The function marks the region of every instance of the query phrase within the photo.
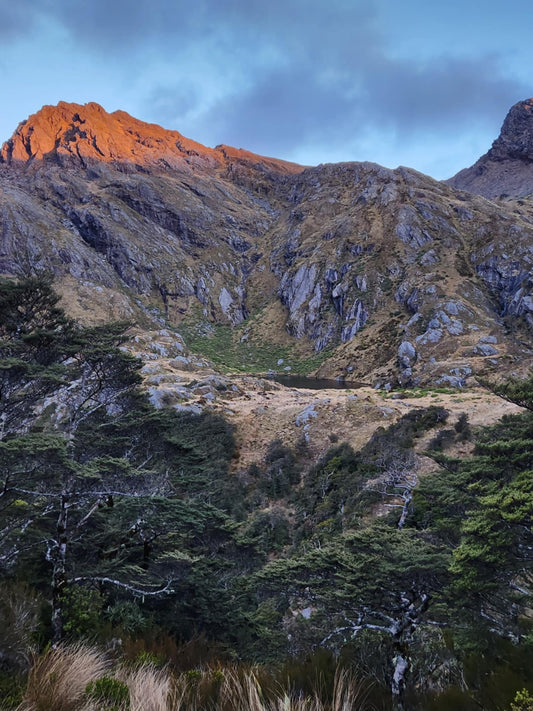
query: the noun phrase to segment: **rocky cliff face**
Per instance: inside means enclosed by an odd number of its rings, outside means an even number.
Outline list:
[[[490,150],[472,166],[461,171],[447,182],[453,187],[475,193],[489,198],[501,196],[521,197],[533,194],[533,99],[528,99],[513,106],[505,119],[499,136],[494,142]]]
[[[533,206],[527,201],[498,205],[463,193],[409,169],[388,170],[372,163],[349,163],[306,168],[226,147],[206,148],[174,132],[136,120],[121,111],[110,115],[97,105],[63,104],[45,108],[22,124],[2,149],[0,169],[0,272],[14,275],[38,269],[53,270],[71,313],[86,320],[126,317],[145,325],[193,323],[200,328],[216,323],[231,325],[237,343],[253,337],[264,343],[291,343],[299,353],[328,355],[319,373],[382,382],[463,384],[472,373],[526,367],[530,360],[528,331],[533,323],[532,270]],[[528,151],[526,136],[515,150]]]
[[[45,161],[63,166],[84,167],[94,163],[110,163],[134,170],[181,169],[184,164],[210,170],[224,169],[237,164],[251,165],[278,173],[296,173],[302,170],[302,166],[275,159],[258,156],[247,151],[226,146],[220,146],[212,149],[186,138],[179,133],[137,120],[125,112],[119,111],[109,114],[97,103],[79,104],[61,102],[56,106],[45,106],[38,112],[19,124],[11,139],[4,144],[0,152],[0,163],[12,165],[37,161]]]

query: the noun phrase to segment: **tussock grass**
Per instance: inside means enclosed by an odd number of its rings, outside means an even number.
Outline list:
[[[130,694],[130,711],[169,711],[172,707],[170,695],[171,687],[171,678],[166,670],[158,669],[151,665],[146,665],[126,671],[122,669],[117,675],[128,687]]]
[[[13,662],[19,667],[25,669],[29,668],[34,650],[34,634],[38,626],[41,602],[39,596],[25,583],[1,583],[0,588],[0,657]]]
[[[332,711],[352,711],[355,709],[360,709],[364,707],[367,694],[360,683],[345,669],[339,669],[336,674],[335,679],[333,695]]]
[[[256,676],[251,670],[242,677],[234,670],[226,673],[220,692],[221,701],[232,711],[244,711],[248,709],[259,711],[266,708],[263,702],[261,688]]]
[[[51,649],[35,659],[29,673],[27,685],[22,704],[18,707],[17,711],[80,711],[84,704],[84,696],[87,685],[105,674],[108,667],[108,663],[105,656],[99,651],[82,644],[73,644]]]
[[[176,678],[173,693],[168,711],[202,711],[206,709],[220,711],[362,711],[365,707],[366,694],[356,679],[347,670],[340,670],[336,673],[332,701],[322,701],[317,691],[309,697],[298,698],[289,690],[285,690],[281,687],[276,690],[262,688],[256,669],[245,670],[225,667],[214,671],[220,682],[217,692],[213,698],[213,686],[206,683],[209,673],[205,673],[191,688],[191,678],[187,673],[181,674]]]
[[[63,646],[46,652],[35,660],[30,672],[24,700],[16,711],[100,711],[111,708],[115,711],[364,711],[366,695],[356,679],[347,670],[339,669],[335,676],[332,698],[325,702],[318,690],[308,695],[298,695],[276,682],[261,669],[232,666],[219,666],[172,674],[168,668],[157,668],[154,664],[134,665],[120,664],[113,670],[102,652],[80,644]],[[86,693],[87,685],[105,676],[110,681],[114,678],[126,685],[129,692],[129,699],[112,702],[94,700],[96,696]]]

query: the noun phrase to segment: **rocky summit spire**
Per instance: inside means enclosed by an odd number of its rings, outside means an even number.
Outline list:
[[[451,186],[488,197],[506,196],[519,197],[533,193],[533,98],[515,104],[509,111],[505,119],[499,136],[494,142],[490,150],[472,166],[461,171],[447,181]]]
[[[502,160],[517,159],[529,162],[533,160],[533,98],[514,104],[508,113],[504,121],[499,137],[493,144],[487,155],[489,159],[497,161]]]

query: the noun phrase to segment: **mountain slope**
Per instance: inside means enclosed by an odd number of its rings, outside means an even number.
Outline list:
[[[245,353],[250,345],[284,344],[297,357],[319,354],[320,374],[386,382],[433,382],[463,384],[470,373],[526,368],[532,355],[527,344],[533,316],[532,281],[533,210],[528,202],[497,204],[461,192],[410,169],[389,170],[370,163],[347,163],[306,168],[222,146],[210,149],[157,126],[137,121],[123,112],[108,114],[96,104],[47,106],[24,122],[2,149],[0,169],[1,273],[13,274],[52,269],[70,311],[91,321],[127,316],[147,325],[159,322],[210,334],[214,323],[232,330],[230,336]]]

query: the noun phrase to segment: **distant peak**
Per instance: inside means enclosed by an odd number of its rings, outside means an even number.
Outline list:
[[[450,186],[488,197],[508,196],[517,197],[533,194],[533,98],[529,98],[512,106],[505,118],[499,135],[488,152],[479,158],[475,164],[462,170],[447,181]]]
[[[95,162],[107,162],[168,169],[178,168],[185,162],[207,168],[219,168],[233,162],[242,162],[255,165],[261,164],[267,169],[285,173],[299,172],[303,168],[294,164],[263,157],[225,146],[212,149],[185,137],[177,131],[165,129],[158,125],[141,121],[120,110],[110,113],[97,103],[78,104],[61,101],[57,106],[46,105],[19,125],[13,135],[1,148],[0,161],[11,165],[45,160],[64,165],[85,165]]]
[[[511,107],[503,123],[500,134],[487,155],[491,158],[498,160],[510,158],[533,160],[533,97],[517,103]]]

